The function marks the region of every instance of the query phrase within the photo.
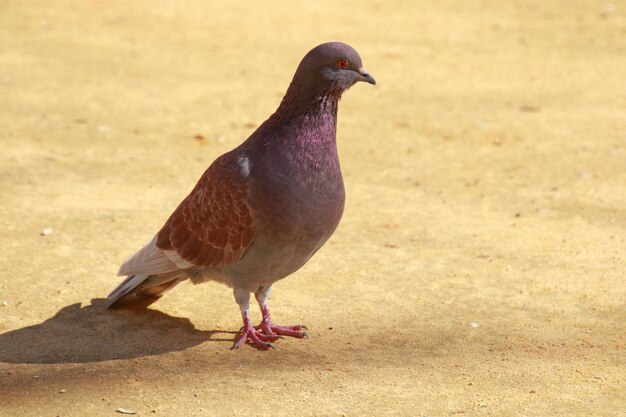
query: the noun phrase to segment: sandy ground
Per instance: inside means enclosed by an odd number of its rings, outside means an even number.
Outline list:
[[[271,415],[365,415],[626,416],[626,86],[626,2],[562,1],[456,1],[260,2],[256,5],[217,2],[138,1],[1,1],[0,10],[0,416],[114,416],[116,407],[132,409],[140,416]],[[305,268],[275,286],[272,302],[275,320],[285,324],[304,322],[310,327],[310,339],[279,341],[276,351],[229,350],[241,320],[230,290],[217,284],[181,285],[144,313],[103,310],[103,298],[119,281],[115,274],[120,263],[152,236],[214,158],[238,144],[275,109],[301,57],[316,43],[338,39],[356,46],[379,86],[358,85],[341,100],[339,144],[348,197],[344,219],[334,237]]]

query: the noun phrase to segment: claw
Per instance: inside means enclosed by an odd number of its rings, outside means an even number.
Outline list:
[[[257,295],[257,300],[260,304],[263,318],[260,324],[256,326],[252,325],[249,315],[249,309],[247,305],[247,297],[242,297],[244,301],[240,302],[243,321],[243,325],[239,331],[240,335],[230,350],[236,349],[247,343],[254,346],[259,349],[265,350],[277,348],[273,342],[283,339],[287,336],[297,338],[309,338],[308,332],[303,331],[308,329],[307,326],[301,324],[288,326],[274,325],[269,310],[262,297]]]
[[[249,342],[258,348],[265,350],[270,348],[275,349],[275,345],[272,342],[279,338],[273,335],[267,335],[260,333],[252,327],[250,327],[242,332],[242,334],[238,340],[236,341],[231,350],[237,349],[244,345],[247,342]]]
[[[282,337],[280,335],[271,333],[261,333],[251,324],[246,311],[243,315],[244,323],[240,330],[241,334],[239,338],[234,344],[231,350],[237,349],[244,345],[247,342],[263,350],[274,349],[276,348],[273,342]]]
[[[256,329],[260,329],[265,335],[270,335],[274,337],[288,336],[290,337],[301,338],[308,337],[307,333],[303,331],[308,328],[304,325],[294,325],[288,326],[274,325],[268,308],[265,304],[265,306],[261,306],[263,319]]]
[[[264,335],[269,335],[273,337],[279,338],[283,338],[283,336],[286,336],[298,338],[308,338],[308,333],[300,330],[304,328],[300,325],[288,326],[284,326],[274,325],[270,322],[264,321],[261,325],[262,330]]]

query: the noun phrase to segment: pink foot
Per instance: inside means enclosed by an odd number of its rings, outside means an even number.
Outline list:
[[[307,327],[303,325],[292,325],[290,326],[274,325],[268,309],[267,307],[262,307],[262,313],[263,319],[260,325],[255,328],[262,330],[263,334],[275,338],[281,338],[281,336],[286,336],[300,338],[308,337],[307,333],[302,330],[307,330]]]
[[[252,324],[248,316],[244,315],[243,317],[244,325],[241,330],[241,336],[235,343],[231,349],[236,349],[244,345],[248,341],[259,349],[266,350],[270,348],[275,348],[272,342],[280,338],[280,336],[260,333]]]

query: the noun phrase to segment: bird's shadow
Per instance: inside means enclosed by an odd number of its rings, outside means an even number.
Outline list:
[[[209,331],[197,330],[188,318],[174,317],[152,309],[134,310],[109,310],[104,307],[105,299],[92,299],[90,305],[81,308],[81,303],[69,305],[61,309],[52,317],[39,324],[0,334],[0,362],[48,364],[96,362],[117,359],[128,359],[184,350],[208,341],[217,341],[232,343],[235,332]],[[230,333],[232,337],[214,338],[218,333]]]

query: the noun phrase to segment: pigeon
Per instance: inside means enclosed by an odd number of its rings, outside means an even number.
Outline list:
[[[273,283],[296,272],[313,256],[335,231],[343,214],[345,191],[336,145],[338,102],[344,92],[359,81],[376,85],[375,79],[363,68],[360,56],[351,46],[340,42],[328,42],[315,47],[304,56],[277,110],[239,146],[217,158],[204,173],[188,196],[178,206],[155,236],[141,249],[121,265],[118,275],[127,277],[107,298],[106,307],[148,306],[181,281],[189,280],[195,284],[210,281],[220,282],[232,288],[243,319],[243,326],[232,348],[237,348],[247,343],[260,349],[275,348],[273,342],[286,336],[302,338],[307,336],[305,325],[275,325],[269,312],[269,296]],[[249,309],[251,292],[260,306],[262,319],[259,325],[253,325]]]

